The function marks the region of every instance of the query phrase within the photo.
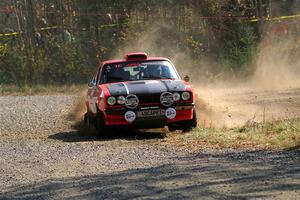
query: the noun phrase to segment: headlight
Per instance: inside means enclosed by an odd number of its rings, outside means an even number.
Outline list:
[[[182,95],[182,99],[185,100],[189,100],[190,98],[190,93],[188,92],[183,92]]]
[[[179,101],[181,97],[179,93],[175,92],[173,95],[174,102],[175,101]]]
[[[126,99],[125,98],[124,96],[119,96],[117,99],[118,104],[122,104],[120,105],[125,104]]]
[[[112,96],[108,98],[107,101],[108,104],[111,105],[111,106],[116,104],[116,98]]]

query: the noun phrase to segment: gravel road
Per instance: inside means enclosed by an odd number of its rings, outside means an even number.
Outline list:
[[[209,125],[220,127],[226,126],[227,127],[234,127],[244,125],[248,120],[259,123],[264,121],[277,119],[296,118],[300,117],[300,88],[293,88],[282,90],[268,90],[245,88],[237,88],[208,88],[204,90],[199,90],[198,94],[201,99],[200,106],[204,104],[206,109],[201,114],[201,120],[205,119]],[[203,120],[199,122],[203,125]]]
[[[157,131],[138,132],[129,134],[116,133],[114,137],[100,140],[90,136],[82,136],[70,126],[74,123],[66,118],[74,102],[75,96],[69,95],[55,95],[51,96],[28,96],[24,97],[10,96],[0,96],[0,199],[102,199],[106,198],[123,199],[133,198],[142,199],[247,199],[300,199],[300,150],[295,150],[275,152],[267,151],[226,150],[220,151],[201,148],[201,150],[192,150],[187,146],[181,147],[172,145],[168,136],[164,137]]]

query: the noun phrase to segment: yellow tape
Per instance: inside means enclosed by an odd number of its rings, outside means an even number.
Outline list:
[[[46,30],[56,29],[57,27],[58,26],[54,26],[50,27],[40,28],[40,30],[43,30],[41,31]]]
[[[0,37],[7,36],[15,36],[22,33],[23,32],[13,32],[11,33],[3,33],[1,34],[0,32]],[[59,27],[57,26],[54,26],[50,27],[40,28],[41,31],[55,29]],[[100,28],[109,27],[113,27],[118,25],[116,24],[111,24],[107,25],[102,25],[98,27]],[[87,30],[86,28],[82,28],[83,31]]]
[[[284,19],[291,19],[300,17],[300,14],[295,14],[297,15],[283,16],[271,18],[253,18],[246,22],[250,22],[267,21],[274,21]],[[13,32],[11,33],[0,33],[0,37],[9,36],[15,36],[22,33],[23,32]],[[40,28],[40,30],[49,30],[58,28],[58,26],[54,26],[50,27]],[[111,24],[107,25],[102,25],[98,27],[100,28],[109,27],[113,27],[118,25],[116,24]],[[87,30],[86,28],[82,28],[83,31]]]
[[[24,33],[22,32],[13,32],[11,33],[0,33],[0,37],[7,36],[14,36]],[[50,27],[41,28],[39,29],[43,31],[44,30],[48,30],[57,28],[57,26],[54,26]]]
[[[110,24],[108,25],[102,25],[98,28],[109,27],[113,27],[119,25],[117,24]]]
[[[298,15],[286,16],[277,17],[273,18],[273,20],[284,19],[289,19],[296,18],[300,17],[300,14],[296,14]]]
[[[0,37],[7,36],[14,36],[19,34],[19,32],[14,32],[10,33],[0,34]]]
[[[295,14],[297,15],[283,16],[271,18],[265,18],[259,19],[261,18],[256,18],[249,20],[249,22],[253,22],[264,21],[274,21],[284,19],[291,19],[300,17],[300,14]]]

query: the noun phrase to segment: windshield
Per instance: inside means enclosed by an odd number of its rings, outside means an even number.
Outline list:
[[[126,62],[109,64],[103,66],[101,78],[101,82],[104,83],[116,82],[127,81],[146,80],[155,79],[179,79],[178,75],[170,62],[166,61],[149,61],[147,62]]]

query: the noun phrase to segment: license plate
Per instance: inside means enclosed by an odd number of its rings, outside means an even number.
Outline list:
[[[151,117],[160,116],[164,115],[164,110],[158,109],[160,110],[150,110],[138,111],[137,114],[138,117]]]

